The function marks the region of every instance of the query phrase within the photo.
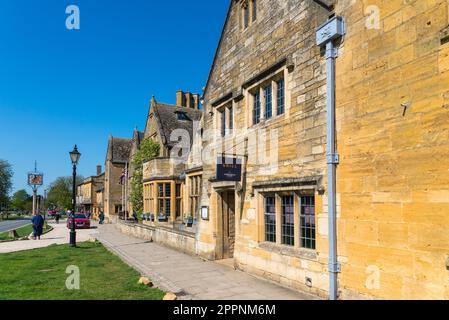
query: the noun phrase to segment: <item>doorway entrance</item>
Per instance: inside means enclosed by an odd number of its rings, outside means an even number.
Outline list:
[[[229,191],[224,191],[220,193],[221,210],[222,240],[222,259],[228,259],[233,258],[234,254],[235,238],[235,193],[234,189]]]

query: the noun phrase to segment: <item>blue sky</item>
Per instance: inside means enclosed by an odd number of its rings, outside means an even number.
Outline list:
[[[77,144],[82,155],[78,172],[85,177],[95,174],[97,164],[103,165],[108,136],[131,137],[134,126],[144,130],[149,101],[154,94],[159,102],[175,103],[175,91],[181,89],[200,93],[205,84],[219,38],[229,1],[225,0],[214,1],[204,0],[187,1],[183,0],[162,1],[144,0],[74,0],[70,1],[54,0],[0,0],[0,159],[8,160],[14,167],[14,191],[26,187],[26,173],[34,168],[34,160],[38,161],[38,169],[45,174],[44,180],[47,185],[57,177],[71,174],[71,167],[68,152]],[[72,4],[79,6],[81,22],[79,30],[66,30],[66,7]]]

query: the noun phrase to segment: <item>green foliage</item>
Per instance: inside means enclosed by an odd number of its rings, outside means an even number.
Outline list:
[[[139,214],[143,214],[143,164],[159,156],[160,149],[160,145],[156,142],[150,138],[146,138],[148,139],[143,140],[140,146],[140,148],[136,153],[132,162],[133,170],[134,168],[133,174],[131,180],[131,186],[130,199],[134,210]]]
[[[21,211],[26,211],[30,205],[30,201],[32,207],[32,197],[28,194],[26,190],[22,189],[17,191],[13,194],[13,195],[11,199],[11,207],[16,210]]]
[[[73,177],[58,177],[51,185],[47,197],[48,202],[54,205],[58,209],[66,210],[72,208],[72,199],[73,181]],[[77,175],[76,185],[82,183],[83,178]]]
[[[7,161],[0,159],[0,203],[7,203],[9,199],[9,192],[11,191],[12,185],[12,181],[13,173],[12,166]]]

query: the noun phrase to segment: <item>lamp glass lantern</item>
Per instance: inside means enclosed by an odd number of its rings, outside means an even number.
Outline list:
[[[72,163],[72,164],[76,166],[77,165],[80,158],[81,154],[78,150],[76,145],[75,144],[74,150],[70,152],[70,156]]]

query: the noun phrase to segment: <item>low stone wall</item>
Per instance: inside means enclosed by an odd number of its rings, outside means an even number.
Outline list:
[[[191,255],[196,255],[195,235],[174,230],[162,227],[155,227],[138,224],[127,223],[119,220],[115,227],[123,233],[137,238],[158,243]]]

